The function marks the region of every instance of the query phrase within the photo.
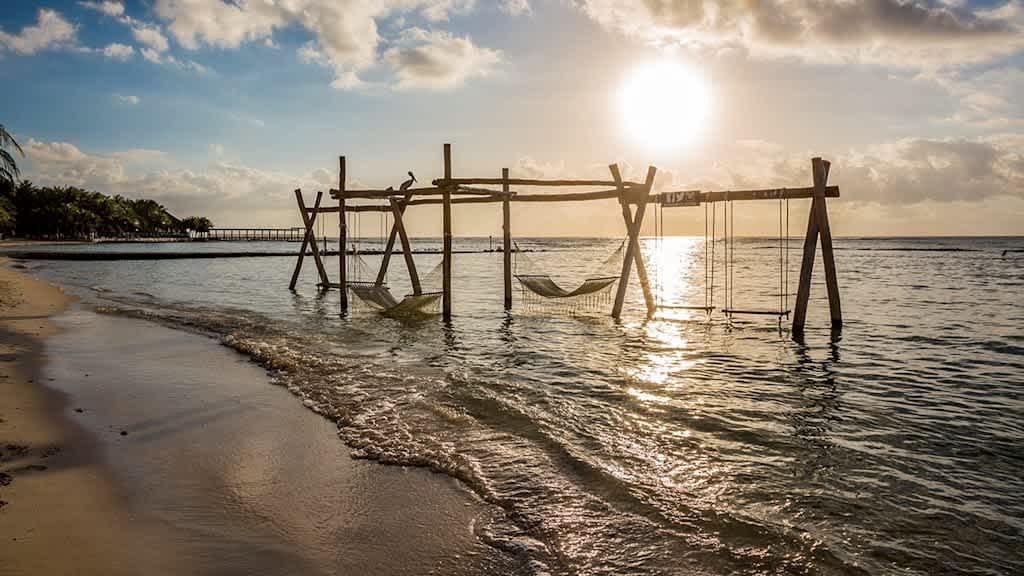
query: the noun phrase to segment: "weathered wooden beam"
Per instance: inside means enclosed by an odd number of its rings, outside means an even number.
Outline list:
[[[382,285],[385,279],[394,247],[398,231],[397,222],[393,222],[389,234],[386,245],[383,252],[381,265],[378,272],[375,282],[378,285]],[[405,209],[408,198],[407,197],[399,206],[401,212],[404,214]]]
[[[383,189],[352,190],[345,192],[343,196],[348,199],[377,199],[393,197],[400,197],[405,194],[409,194],[413,196],[443,196],[444,192],[443,188],[439,187],[432,187],[428,188],[412,188],[405,190]],[[452,194],[457,195],[479,196],[486,195],[501,194],[501,192],[482,189],[476,189],[469,187],[459,187],[452,191]],[[331,194],[332,198],[337,198],[343,195],[337,190],[331,188]]]
[[[803,333],[805,325],[815,256],[817,248],[817,242],[820,230],[820,219],[817,214],[818,208],[818,203],[816,198],[812,203],[808,219],[808,225],[804,241],[799,281],[793,317],[792,330],[794,336],[799,338]],[[817,163],[812,161],[812,171],[814,182],[818,183],[820,179]]]
[[[451,192],[454,185],[449,182],[443,189],[443,263],[442,314],[445,321],[450,321],[452,310],[452,261]],[[445,142],[443,149],[444,167],[444,179],[451,180],[452,176],[451,145]]]
[[[317,216],[317,212],[307,213],[302,196],[301,190],[296,190],[296,195],[300,208],[300,214],[306,228],[305,240],[307,240],[312,252],[322,285],[329,285],[330,283],[316,240],[313,228]],[[323,196],[323,192],[318,192],[315,201],[315,207],[319,206],[321,200]],[[293,277],[298,273],[298,269],[301,264],[301,259],[297,264],[296,271],[293,275]]]
[[[623,215],[627,230],[628,239],[618,286],[612,312],[612,317],[618,319],[621,315],[632,265],[636,263],[649,314],[655,313],[654,304],[647,279],[646,271],[639,245],[639,233],[644,217],[650,190],[656,174],[656,170],[653,166],[648,169],[647,178],[644,185],[645,191],[637,205],[635,214],[631,218],[629,204],[623,201]],[[621,181],[618,165],[614,164],[609,167],[615,181]],[[624,188],[623,195],[628,192]]]
[[[826,185],[830,167],[830,163],[819,158],[814,158],[811,163],[817,175],[815,179],[815,188],[817,193],[813,201],[819,205],[817,211],[822,248],[822,253],[830,311],[831,324],[833,328],[840,328],[843,323],[839,290],[833,249],[832,238],[827,210],[827,201],[823,191]]]
[[[739,190],[698,192],[692,195],[695,202],[719,202],[728,200],[735,201],[794,199],[808,199],[814,197],[815,188],[813,187]],[[840,198],[840,190],[838,186],[826,186],[825,191],[825,198]],[[652,202],[661,203],[663,198],[672,193],[667,192],[654,195]]]
[[[297,189],[294,191],[305,228],[303,239],[294,270],[289,286],[289,290],[294,290],[297,284],[298,279],[304,260],[305,254],[311,238],[315,245],[315,238],[313,235],[312,225],[307,219],[307,214],[301,189]],[[315,202],[314,208],[319,207],[322,196],[322,192],[318,192]]]
[[[418,295],[422,294],[422,288],[413,256],[411,244],[406,232],[403,221],[404,205],[392,197],[391,204],[395,227],[398,231],[403,248],[403,255],[413,290],[413,294]]]
[[[606,190],[590,192],[546,194],[530,194],[514,193],[510,198],[510,202],[573,202],[618,199],[624,195],[627,203],[636,203],[643,200],[643,190],[627,189],[621,193],[617,190]],[[470,198],[453,198],[451,203],[458,204],[493,203],[504,201],[502,193],[495,196],[485,196]],[[409,205],[421,205],[442,204],[443,200],[430,198],[432,199],[416,199],[411,201]]]
[[[503,274],[504,306],[505,310],[511,310],[512,306],[512,269],[510,217],[510,202],[511,194],[509,194],[509,168],[502,168],[503,190],[506,194],[502,199],[503,233]]]
[[[390,205],[357,205],[353,206],[347,206],[345,209],[346,213],[354,213],[391,212],[391,208]]]
[[[616,186],[615,181],[599,180],[568,180],[546,179],[510,179],[507,183],[511,186],[528,186],[551,187],[574,186]],[[431,183],[438,187],[449,186],[492,185],[502,185],[506,183],[500,178],[446,178],[436,179]],[[643,184],[632,182],[623,182],[624,187],[643,187]]]

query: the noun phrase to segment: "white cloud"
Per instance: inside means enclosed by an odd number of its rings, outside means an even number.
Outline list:
[[[66,45],[74,45],[76,28],[57,12],[49,9],[39,9],[37,13],[37,20],[35,24],[24,27],[18,34],[12,34],[0,29],[0,44],[10,50],[24,54],[32,54],[39,51]]]
[[[529,0],[502,0],[498,8],[503,12],[509,15],[514,16],[524,15],[532,13],[532,11]]]
[[[161,53],[167,51],[169,47],[168,40],[161,32],[159,27],[154,25],[137,24],[132,27],[132,32],[135,39],[156,51]]]
[[[71,185],[132,198],[149,198],[160,202],[176,215],[202,214],[210,217],[219,225],[227,225],[241,217],[247,223],[272,226],[292,221],[294,209],[293,189],[301,187],[308,190],[323,189],[309,176],[298,177],[285,173],[260,170],[214,158],[209,166],[200,170],[168,169],[169,158],[159,150],[133,149],[104,155],[88,153],[67,142],[43,142],[30,138],[24,147],[28,161],[24,171],[26,177],[39,185]],[[238,210],[239,202],[244,202],[246,213],[240,216]]]
[[[304,61],[327,65],[334,71],[335,78],[332,85],[338,88],[351,88],[365,85],[360,74],[379,63],[380,37],[377,20],[388,18],[400,19],[405,15],[416,14],[429,21],[442,21],[454,14],[468,13],[476,6],[475,0],[381,0],[374,2],[363,0],[290,0],[286,2],[227,2],[220,0],[154,0],[154,12],[177,42],[187,49],[196,49],[203,45],[234,49],[247,42],[265,41],[272,36],[275,30],[294,25],[304,27],[315,39],[298,53]],[[414,82],[399,80],[402,85],[411,86]]]
[[[117,93],[112,94],[116,100],[122,103],[131,105],[135,105],[139,104],[140,100],[139,96],[131,95],[125,95]]]
[[[155,64],[159,64],[162,63],[162,59],[160,53],[153,49],[149,48],[142,48],[140,52],[143,57],[148,61]]]
[[[124,15],[125,10],[121,1],[105,0],[101,2],[89,1],[82,1],[78,4],[86,8],[91,9],[112,17],[118,17]]]
[[[131,57],[135,51],[132,46],[118,43],[111,43],[101,50],[106,57],[124,61]]]
[[[501,52],[475,45],[469,37],[458,37],[443,31],[426,31],[416,27],[403,31],[398,43],[384,52],[384,60],[392,69],[398,81],[398,88],[414,88],[447,89],[461,84],[469,77],[487,75],[502,58]]]
[[[768,0],[761,2],[734,0],[713,3],[684,0],[577,0],[577,6],[602,25],[663,45],[678,45],[714,49],[741,47],[755,57],[776,58],[781,57],[820,62],[860,62],[910,68],[938,68],[986,61],[1021,50],[1024,46],[1024,13],[1018,0],[1008,1],[995,11],[977,8],[961,2],[928,2],[921,0]]]

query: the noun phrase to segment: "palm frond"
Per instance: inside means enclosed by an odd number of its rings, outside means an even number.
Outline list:
[[[0,149],[0,164],[5,170],[7,172],[14,175],[14,177],[8,179],[14,180],[20,176],[20,172],[14,159],[7,150]]]
[[[25,155],[22,149],[15,139],[10,134],[2,124],[0,124],[0,147],[5,148],[10,146],[17,150],[23,158]]]

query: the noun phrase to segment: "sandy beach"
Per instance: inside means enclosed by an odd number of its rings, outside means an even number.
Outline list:
[[[349,449],[338,439],[334,425],[306,409],[289,392],[272,384],[263,369],[207,338],[138,320],[96,314],[53,287],[5,266],[0,266],[0,336],[4,351],[0,365],[0,501],[0,573],[5,574],[336,574],[504,573],[515,568],[513,560],[482,543],[473,531],[492,511],[455,480],[418,468],[391,467],[350,458]]]

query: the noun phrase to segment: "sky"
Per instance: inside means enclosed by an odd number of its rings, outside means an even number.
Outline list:
[[[514,177],[607,177],[609,163],[618,162],[627,178],[641,179],[649,164],[658,167],[657,190],[715,190],[810,185],[813,155],[832,161],[829,183],[839,185],[843,196],[828,205],[834,234],[842,236],[897,235],[1024,234],[1024,4],[1019,0],[725,0],[232,0],[6,0],[0,19],[0,121],[24,147],[23,176],[40,185],[74,185],[123,196],[154,198],[178,216],[205,215],[221,226],[296,226],[300,221],[292,190],[313,194],[337,186],[338,155],[347,156],[348,188],[397,186],[411,169],[423,183],[442,175],[442,143],[452,143],[455,176],[498,176],[506,166]],[[624,226],[616,203],[517,205],[513,213],[513,234],[528,236],[622,235]],[[456,235],[500,235],[500,205],[459,207],[453,219]],[[777,206],[748,202],[737,209],[736,235],[777,234]],[[703,234],[703,210],[665,209],[665,234]],[[437,209],[410,210],[407,223],[413,235],[438,236],[441,222]],[[637,73],[665,63],[684,72],[689,82],[651,81],[637,87]],[[806,215],[806,202],[792,202],[793,235]],[[376,237],[380,219],[364,218],[361,233]],[[692,111],[680,126],[667,121],[679,110]]]

